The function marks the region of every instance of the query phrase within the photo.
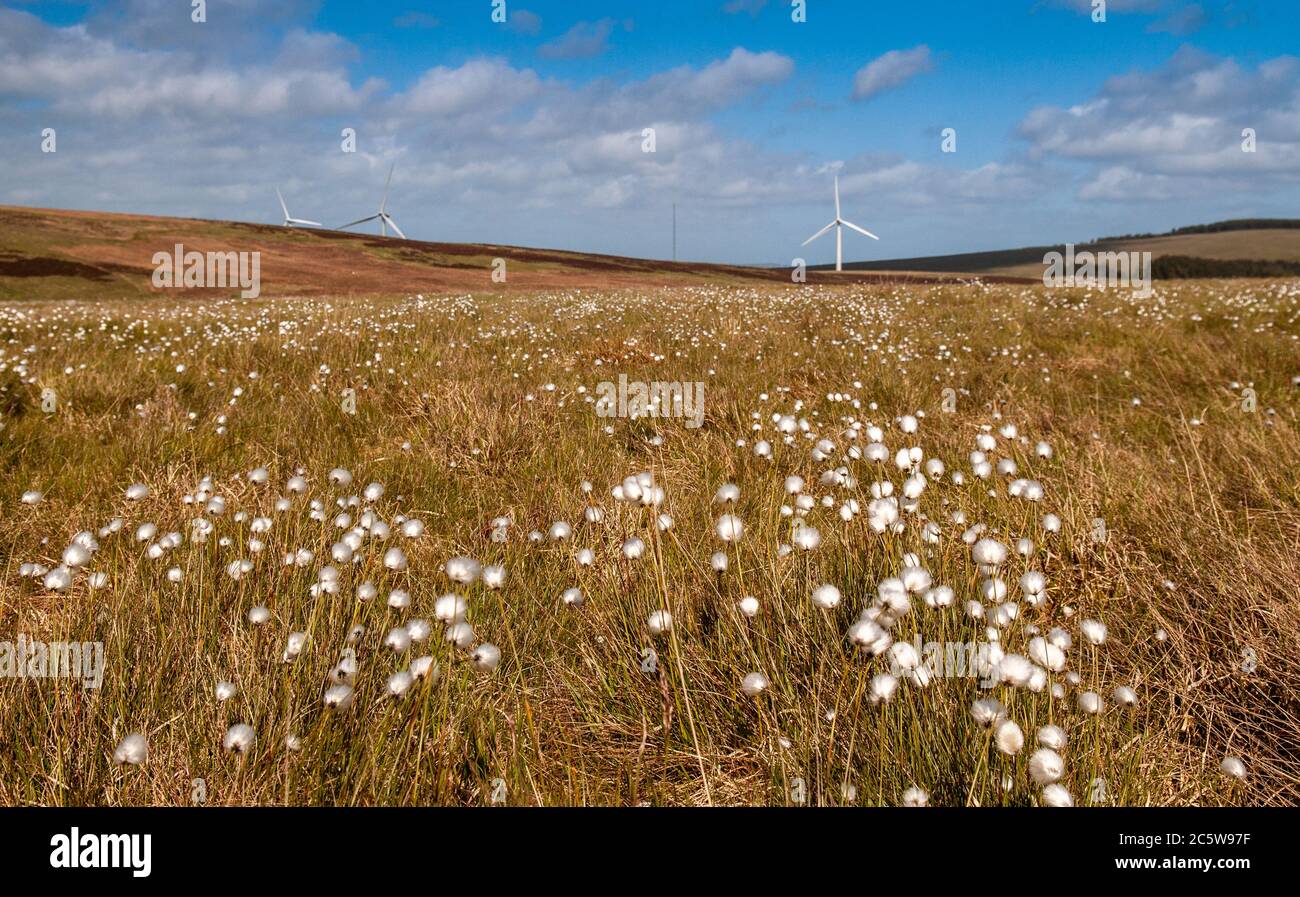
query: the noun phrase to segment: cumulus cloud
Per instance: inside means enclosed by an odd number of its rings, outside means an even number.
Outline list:
[[[539,34],[542,24],[542,19],[540,15],[525,9],[515,9],[509,11],[506,26],[514,32],[531,36]]]
[[[547,59],[588,59],[603,55],[609,48],[609,38],[615,26],[613,19],[603,19],[596,22],[580,22],[575,25],[561,37],[540,47],[538,51],[540,56]]]
[[[1300,59],[1284,55],[1248,70],[1234,61],[1184,47],[1159,69],[1110,78],[1092,100],[1070,107],[1044,106],[1033,110],[1019,123],[1018,134],[1029,142],[1031,159],[1059,158],[1092,165],[1079,198],[1100,199],[1129,194],[1153,199],[1171,198],[1205,188],[1239,189],[1246,183],[1300,183]],[[1253,128],[1258,138],[1255,153],[1243,152],[1243,129]]]
[[[928,46],[921,45],[908,50],[892,50],[875,59],[859,70],[855,75],[852,96],[854,100],[867,100],[887,91],[901,86],[916,77],[932,70],[933,66],[931,52]]]
[[[840,170],[847,215],[885,238],[873,251],[905,256],[948,233],[954,248],[969,244],[970,224],[1015,205],[1017,225],[1051,227],[1061,216],[1053,198],[1071,195],[1087,202],[1158,201],[1195,191],[1254,195],[1273,184],[1295,183],[1300,164],[1300,60],[1285,56],[1250,66],[1187,49],[1159,68],[1112,77],[1094,96],[1075,106],[1044,106],[1024,116],[1018,129],[1024,152],[964,169],[965,156],[909,158],[884,154],[829,160],[775,141],[736,138],[727,110],[787,106],[796,63],[780,52],[735,48],[670,68],[584,80],[562,79],[507,55],[472,55],[441,59],[398,87],[367,76],[359,48],[339,36],[284,21],[251,57],[236,39],[223,54],[162,29],[129,36],[111,16],[57,28],[23,11],[0,10],[0,202],[278,222],[277,183],[294,213],[335,225],[373,211],[390,164],[397,162],[390,205],[405,231],[418,238],[542,245],[637,254],[653,253],[663,207],[679,199],[685,255],[728,260],[786,262],[804,237],[826,222],[832,169]],[[874,96],[932,66],[927,48],[919,47],[877,59],[864,91]],[[45,126],[58,127],[59,153],[42,154],[34,137]],[[1258,130],[1259,153],[1239,152],[1242,127]],[[356,129],[357,153],[341,152],[340,130]],[[656,153],[642,152],[644,128],[656,129]],[[512,28],[524,11],[511,8]],[[911,247],[899,243],[911,227]]]

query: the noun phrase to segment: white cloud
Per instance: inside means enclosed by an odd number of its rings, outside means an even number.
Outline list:
[[[518,33],[528,35],[537,35],[540,31],[542,24],[542,17],[531,11],[524,9],[514,9],[509,11],[507,21],[507,28]]]
[[[543,45],[538,49],[539,55],[547,59],[588,59],[602,55],[609,50],[609,39],[615,24],[612,19],[603,19],[596,22],[579,22],[559,38]]]
[[[1081,175],[1078,197],[1085,200],[1126,198],[1169,199],[1210,191],[1258,189],[1265,185],[1300,184],[1300,59],[1281,57],[1261,63],[1254,70],[1244,69],[1235,62],[1188,48],[1178,51],[1162,68],[1110,78],[1094,99],[1073,107],[1039,107],[1025,116],[1019,126],[1019,135],[1029,141],[1031,159],[1060,159],[1096,166]],[[1256,153],[1242,152],[1242,131],[1253,127],[1257,137]]]
[[[909,50],[892,50],[877,58],[860,69],[855,76],[852,96],[854,100],[867,100],[887,91],[901,86],[916,77],[932,70],[933,64],[929,46],[921,45]]]

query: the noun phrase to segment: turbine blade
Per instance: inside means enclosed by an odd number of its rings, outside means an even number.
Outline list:
[[[835,226],[836,222],[834,221],[827,225],[803,243],[802,245],[806,246],[828,232],[831,228]]]
[[[876,240],[879,240],[880,238],[868,231],[848,221],[843,221],[844,226],[848,227],[864,235]]]
[[[836,220],[840,219],[841,213],[840,199],[838,185],[838,175],[836,175],[834,181],[835,202]]]
[[[345,229],[359,224],[366,223],[377,218],[377,215],[373,215],[368,217],[351,222],[337,227],[338,230]]]
[[[304,219],[288,218],[287,221],[294,224],[309,226],[322,227],[323,225],[319,222]]]
[[[400,229],[392,218],[385,213],[384,219],[387,223],[397,234],[401,239],[407,239],[404,233]]]
[[[290,217],[286,204],[277,185],[276,189],[276,193],[283,210],[285,219],[289,221]]]
[[[395,162],[390,166],[390,170],[387,177],[382,202],[381,200],[380,210],[381,214],[386,208],[386,203],[389,192],[393,170],[395,167]]]

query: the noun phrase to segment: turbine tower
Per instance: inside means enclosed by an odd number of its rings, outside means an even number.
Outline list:
[[[386,206],[393,169],[396,163],[392,164],[387,178],[383,196],[377,213],[368,217],[342,225],[337,229],[342,230],[356,225],[378,220],[381,228],[381,236],[387,236],[387,228],[390,227],[402,240],[407,238],[386,210]]]
[[[321,223],[304,219],[293,218],[288,211],[287,206],[278,186],[276,186],[276,192],[284,214],[283,226],[289,227],[298,226],[304,226],[319,227],[323,226]]]
[[[833,226],[836,230],[836,272],[842,272],[842,237],[843,227],[848,227],[862,234],[875,240],[880,240],[877,236],[857,225],[842,218],[841,213],[838,185],[838,175],[836,175],[834,188],[835,198],[835,219],[803,243],[805,247],[829,231]]]

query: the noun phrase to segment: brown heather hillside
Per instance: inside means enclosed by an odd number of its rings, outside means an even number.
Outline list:
[[[165,217],[0,206],[0,300],[122,298],[158,293],[151,284],[154,253],[183,244],[187,250],[261,252],[262,295],[436,293],[507,289],[606,288],[720,283],[737,285],[789,283],[788,270],[641,259],[511,246],[405,241],[362,233]],[[955,280],[954,276],[893,272],[889,274],[809,272],[809,283],[882,282],[930,283]],[[490,279],[494,258],[506,259],[507,283],[498,285]]]

